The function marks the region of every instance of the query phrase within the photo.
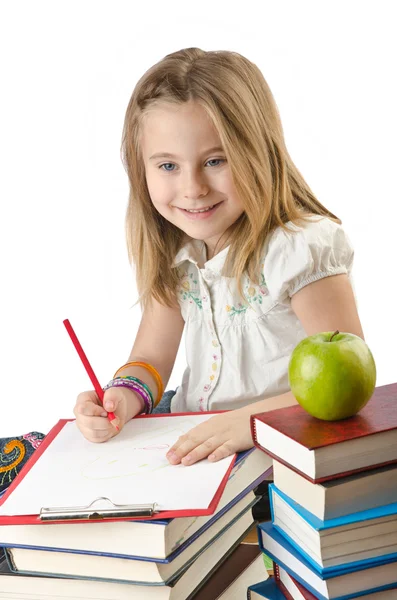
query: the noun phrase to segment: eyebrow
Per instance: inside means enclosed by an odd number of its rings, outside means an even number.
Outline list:
[[[149,160],[152,160],[156,158],[180,158],[176,155],[174,155],[170,153],[162,152],[158,152],[160,153],[156,153],[149,158]],[[224,150],[221,146],[217,146],[207,149],[204,153],[203,151],[203,155],[209,154],[215,152],[224,152]]]

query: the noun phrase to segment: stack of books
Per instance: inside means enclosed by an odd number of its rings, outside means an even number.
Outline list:
[[[274,579],[251,587],[248,593],[251,600],[259,598],[318,599],[346,600],[350,598],[389,600],[397,599],[397,383],[376,388],[370,402],[354,417],[334,422],[321,421],[312,417],[299,406],[284,408],[253,416],[251,420],[254,443],[273,458],[274,483],[269,486],[272,522],[258,524],[259,542],[262,550],[274,560]],[[270,585],[279,589],[271,595]]]
[[[43,521],[29,512],[9,513],[5,511],[6,503],[14,498],[12,507],[17,508],[19,503],[29,506],[25,488],[39,480],[38,466],[41,462],[46,477],[46,466],[68,457],[60,438],[63,430],[67,436],[76,435],[71,430],[72,424],[63,423],[53,441],[49,441],[47,448],[39,449],[10,487],[9,493],[0,501],[0,508],[5,516],[0,516],[0,599],[50,600],[48,599],[99,600],[184,600],[195,597],[203,585],[218,595],[222,592],[222,600],[235,598],[233,590],[264,579],[267,575],[259,547],[242,549],[240,544],[254,524],[253,508],[261,498],[255,492],[260,484],[272,476],[271,458],[256,448],[240,453],[222,480],[224,486],[215,510],[208,514],[197,516],[197,510],[179,510],[180,515],[173,518],[141,519],[132,518],[106,519],[82,519]],[[108,446],[91,445],[84,440],[82,444],[91,452],[105,452],[108,461]],[[150,473],[150,485],[156,482],[164,471],[156,463]],[[230,565],[228,574],[218,577],[218,570],[225,561]],[[204,477],[213,471],[203,464],[197,467]],[[159,445],[151,446],[146,456],[156,455]],[[191,468],[180,465],[172,468],[191,474]],[[66,500],[68,480],[64,479],[57,484],[63,486]],[[100,481],[100,475],[106,476],[103,470],[93,475]],[[57,454],[55,443],[63,452]],[[163,429],[166,421],[159,417]],[[124,443],[121,435],[116,444]],[[44,498],[52,491],[49,486]],[[229,585],[231,592],[223,591]],[[139,443],[133,437],[135,447]],[[88,471],[81,468],[86,477]],[[207,598],[216,598],[208,593]],[[136,477],[133,481],[138,486]]]

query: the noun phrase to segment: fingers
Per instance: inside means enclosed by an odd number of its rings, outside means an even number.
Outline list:
[[[208,457],[218,447],[219,441],[214,437],[212,437],[190,449],[186,455],[180,460],[183,465],[189,465]]]
[[[241,416],[237,411],[231,411],[223,415],[214,416],[182,435],[170,449],[166,456],[168,460],[171,464],[180,464],[188,466],[206,458],[211,462],[215,462],[233,454],[241,450],[252,447],[252,439],[249,418],[244,414]]]
[[[93,442],[102,442],[106,441],[117,434],[117,430],[109,421],[107,417],[108,413],[102,405],[95,391],[90,391],[79,394],[75,407],[73,411],[76,417],[76,424],[86,439]]]
[[[91,402],[83,402],[81,403],[77,403],[73,411],[76,417],[84,415],[84,416],[95,417],[101,416],[106,417],[108,413],[104,409],[102,405],[100,406],[96,405]]]
[[[193,431],[180,437],[174,445],[169,451],[166,456],[171,464],[182,464],[186,466],[193,464],[203,459],[208,458],[211,462],[215,462],[221,459],[236,453],[235,444],[229,439],[225,439],[226,436],[213,435],[207,439],[198,437],[196,432]]]
[[[214,436],[200,443],[190,439],[185,440],[178,446],[175,445],[167,454],[167,458],[171,464],[178,464],[180,463],[187,466],[206,458],[212,462],[215,462],[233,454],[236,452],[234,445],[230,440],[225,441],[221,441],[216,437]]]
[[[179,437],[176,443],[171,447],[166,456],[171,464],[179,464],[182,458],[186,456],[189,452],[199,445],[203,441],[199,438],[196,438],[192,433],[193,429],[187,434],[185,434]]]
[[[216,462],[222,459],[232,455],[236,453],[237,449],[235,448],[233,443],[229,439],[229,441],[224,443],[216,448],[208,457],[209,462]]]
[[[114,412],[117,408],[119,404],[123,391],[118,388],[108,388],[104,394],[104,398],[103,405],[104,409],[109,412],[113,411]]]
[[[85,407],[91,406],[92,408],[89,413],[93,415],[94,407],[96,407],[96,414],[99,414],[104,411],[102,404],[94,390],[91,390],[86,392],[80,393],[77,398],[76,404],[74,410],[75,416],[77,411],[79,413],[84,415]]]
[[[110,426],[103,430],[95,430],[90,427],[86,427],[81,424],[77,422],[77,424],[81,432],[88,441],[96,443],[102,443],[107,441],[113,437],[117,434],[117,432],[114,427]]]

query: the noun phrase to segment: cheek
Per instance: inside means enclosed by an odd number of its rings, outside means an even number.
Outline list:
[[[223,191],[231,198],[238,198],[237,190],[236,189],[233,180],[232,175],[230,171],[227,171],[222,179],[221,183],[222,185]]]
[[[224,191],[229,199],[233,204],[233,205],[237,210],[237,208],[243,211],[243,206],[238,193],[236,189],[233,181],[230,176],[225,183]]]
[[[172,199],[172,190],[170,185],[165,185],[163,181],[158,178],[148,176],[146,179],[148,189],[150,197],[154,205],[159,207],[163,207],[167,206]]]

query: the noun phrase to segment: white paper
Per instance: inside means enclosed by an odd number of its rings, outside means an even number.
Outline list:
[[[99,497],[109,498],[114,504],[148,504],[157,503],[157,510],[203,509],[208,507],[229,467],[233,457],[228,457],[212,464],[206,459],[189,466],[170,465],[165,455],[180,436],[211,417],[211,415],[187,415],[183,416],[164,416],[156,418],[134,419],[128,422],[117,436],[104,443],[92,443],[85,439],[74,422],[67,423],[0,508],[0,515],[37,515],[42,508],[86,506]]]

